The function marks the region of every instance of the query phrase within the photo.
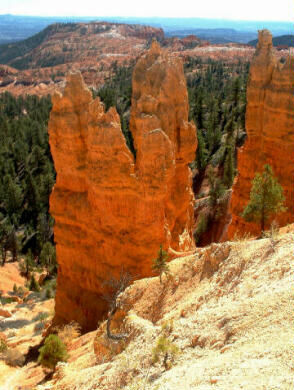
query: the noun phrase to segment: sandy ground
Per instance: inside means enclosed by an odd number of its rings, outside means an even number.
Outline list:
[[[132,390],[183,390],[187,389],[204,390],[212,389],[223,390],[245,389],[250,390],[293,390],[293,272],[294,237],[293,233],[286,233],[273,242],[269,239],[231,243],[218,244],[211,247],[197,250],[195,255],[173,261],[170,266],[173,280],[161,286],[157,277],[135,282],[125,293],[126,302],[133,302],[124,322],[124,326],[130,332],[130,338],[124,351],[109,358],[105,357],[105,363],[101,364],[101,356],[95,358],[93,351],[93,343],[94,333],[82,336],[75,348],[71,352],[71,361],[60,365],[57,370],[54,380],[38,386],[37,389],[72,390],[115,390],[119,389]],[[160,335],[162,323],[173,321],[169,339],[180,349],[171,368],[166,371],[161,361],[151,365],[152,350]]]
[[[122,299],[126,312],[121,326],[128,332],[129,337],[121,353],[115,353],[118,345],[105,339],[103,322],[98,330],[74,339],[69,348],[70,358],[68,362],[59,364],[52,380],[45,381],[45,373],[34,361],[20,368],[9,367],[0,360],[0,390],[120,390],[240,390],[292,390],[294,369],[293,356],[293,272],[294,233],[284,229],[279,237],[274,240],[266,239],[214,244],[206,248],[197,249],[194,255],[174,260],[170,263],[171,279],[163,276],[164,284],[159,284],[159,278],[150,278],[137,281],[124,292]],[[29,302],[22,304],[13,303],[4,306],[14,314],[9,318],[0,320],[0,330],[6,334],[11,348],[18,348],[25,356],[30,346],[39,344],[43,336],[35,328],[37,315],[42,312],[53,312],[54,300],[43,301],[33,295]],[[179,350],[169,369],[165,370],[162,361],[152,364],[152,351],[161,333],[161,326],[165,323],[172,324],[168,338]],[[99,348],[94,350],[94,344],[100,346],[101,339],[111,353]]]
[[[6,263],[4,267],[0,266],[0,292],[5,293],[9,291],[12,291],[14,283],[18,286],[22,286],[26,280],[19,274],[18,269],[18,263]]]
[[[0,317],[0,332],[6,336],[9,349],[12,351],[16,351],[25,357],[31,347],[38,345],[42,340],[42,330],[36,328],[40,322],[37,317],[42,313],[48,313],[48,318],[52,317],[54,306],[54,299],[44,300],[39,294],[30,293],[26,301],[14,302],[0,306],[12,315],[8,318]],[[0,390],[15,390],[22,389],[31,390],[35,384],[40,382],[44,379],[45,375],[42,369],[35,362],[31,362],[22,367],[12,367],[7,365],[4,361],[0,359]],[[8,296],[12,295],[13,285],[24,286],[25,279],[19,275],[18,267],[16,263],[7,263],[4,267],[0,267],[0,290]]]

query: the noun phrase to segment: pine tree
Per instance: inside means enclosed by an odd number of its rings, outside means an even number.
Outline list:
[[[41,263],[46,269],[48,275],[54,271],[56,267],[56,254],[54,246],[49,242],[46,242],[43,247],[41,251],[40,257]]]
[[[240,78],[238,77],[236,78],[235,78],[232,84],[231,97],[233,104],[236,107],[238,103],[239,99],[240,90],[241,86]]]
[[[29,290],[32,291],[38,292],[40,291],[40,287],[39,284],[35,278],[34,273],[31,277],[30,283],[29,286]]]
[[[27,254],[24,258],[24,261],[19,263],[19,267],[20,273],[24,275],[27,278],[25,279],[29,279],[29,276],[31,272],[34,268],[34,261],[33,256],[31,250],[29,250]]]
[[[196,164],[197,168],[199,171],[203,171],[207,165],[208,151],[207,151],[204,139],[202,132],[203,131],[199,129],[197,132],[198,144],[196,155]]]
[[[283,190],[276,177],[274,176],[273,171],[270,165],[266,164],[262,173],[263,174],[257,173],[253,180],[250,195],[250,200],[243,212],[242,216],[246,221],[260,223],[260,227],[261,231],[264,231],[266,225],[270,218],[277,214],[286,210],[284,206],[285,199],[283,194]]]
[[[226,187],[229,188],[232,186],[234,180],[235,174],[235,164],[234,153],[233,149],[231,145],[228,145],[227,147],[227,151],[225,159],[224,166],[223,181]]]
[[[164,273],[167,275],[169,272],[169,268],[167,263],[168,257],[168,253],[162,248],[162,244],[161,243],[157,258],[153,260],[153,263],[152,268],[154,271],[159,273],[160,281],[161,284],[162,282],[162,274]]]
[[[23,200],[23,196],[21,187],[16,183],[11,176],[7,175],[6,175],[4,179],[4,186],[6,190],[4,196],[4,201],[5,209],[8,215],[11,217],[14,215],[18,217],[20,212],[20,210]]]
[[[218,205],[218,200],[222,198],[225,192],[225,190],[224,186],[222,182],[219,178],[217,178],[212,167],[209,167],[208,176],[209,185],[210,189],[209,194],[209,205],[210,205],[212,209],[216,209],[217,203]]]

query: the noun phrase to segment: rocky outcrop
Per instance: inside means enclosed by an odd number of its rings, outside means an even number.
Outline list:
[[[256,234],[260,234],[260,228],[255,224],[245,222],[240,216],[249,199],[252,180],[257,172],[262,172],[264,164],[270,164],[284,190],[286,200],[287,212],[280,214],[276,219],[281,226],[294,221],[294,188],[293,184],[294,168],[293,161],[294,127],[294,58],[290,53],[285,63],[281,63],[277,58],[272,45],[272,37],[269,31],[263,29],[259,34],[259,40],[256,52],[251,64],[247,92],[246,127],[248,137],[243,148],[238,153],[238,168],[239,174],[236,182],[233,187],[231,205],[232,221],[228,230],[228,237],[232,238],[236,232],[242,233],[249,232]]]
[[[180,251],[192,250],[194,246],[192,235],[193,213],[193,196],[191,188],[191,174],[188,164],[193,160],[196,149],[196,130],[194,124],[188,122],[188,97],[181,60],[163,52],[157,43],[153,42],[151,49],[140,58],[134,70],[132,105],[130,128],[133,135],[136,154],[136,159],[128,148],[121,129],[119,115],[113,107],[107,113],[99,99],[92,100],[92,95],[85,85],[80,74],[69,74],[63,95],[57,92],[53,97],[53,105],[49,125],[50,146],[57,174],[57,181],[50,199],[50,210],[55,219],[55,237],[59,267],[58,274],[55,324],[74,320],[79,322],[85,330],[94,329],[107,309],[107,303],[101,298],[106,288],[102,283],[111,276],[118,276],[122,266],[136,278],[151,275],[151,262],[156,256],[161,243],[165,249]]]

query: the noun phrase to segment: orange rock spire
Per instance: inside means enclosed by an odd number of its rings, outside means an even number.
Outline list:
[[[261,233],[258,225],[245,222],[240,216],[249,199],[252,180],[257,172],[262,172],[264,164],[270,164],[284,190],[286,201],[287,211],[275,218],[281,226],[294,221],[294,187],[293,183],[294,173],[293,155],[294,137],[294,57],[290,54],[283,65],[275,56],[275,51],[272,46],[272,36],[268,30],[261,30],[259,34],[257,49],[251,64],[247,92],[246,127],[248,137],[243,148],[238,155],[238,168],[239,174],[233,189],[231,204],[232,221],[228,230],[228,237],[232,238],[237,231],[241,233],[248,232],[255,234]]]
[[[106,303],[101,297],[104,290],[103,282],[111,275],[117,276],[123,266],[136,277],[143,277],[151,274],[151,263],[162,243],[165,249],[179,251],[194,250],[192,235],[193,211],[193,196],[191,188],[191,173],[188,165],[194,158],[197,145],[195,125],[188,122],[188,97],[181,60],[165,53],[154,41],[150,50],[141,56],[134,70],[132,105],[130,125],[137,154],[135,159],[127,146],[121,129],[119,116],[114,108],[105,113],[104,106],[97,97],[94,101],[79,73],[69,75],[63,95],[58,93],[54,95],[49,125],[50,144],[57,174],[57,181],[50,199],[50,210],[55,219],[55,237],[59,267],[58,274],[55,315],[55,323],[78,321],[84,330],[94,329],[107,309]]]

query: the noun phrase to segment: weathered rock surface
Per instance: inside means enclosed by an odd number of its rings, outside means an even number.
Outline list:
[[[53,98],[53,105],[49,125],[50,144],[57,174],[57,181],[50,199],[50,210],[55,219],[55,236],[59,266],[57,289],[55,323],[77,320],[85,330],[94,329],[108,307],[101,297],[105,288],[102,283],[112,275],[116,276],[124,265],[136,278],[150,275],[152,261],[162,243],[164,248],[179,251],[194,249],[192,234],[193,212],[193,196],[191,188],[191,173],[188,165],[194,158],[196,147],[196,130],[194,124],[188,122],[188,97],[181,60],[162,51],[157,43],[153,42],[151,49],[140,58],[134,70],[132,106],[130,125],[136,150],[136,159],[127,147],[120,125],[120,119],[114,107],[105,113],[104,106],[97,97],[94,101],[79,73],[69,75],[63,95],[58,92]]]
[[[12,316],[12,315],[9,311],[4,309],[0,307],[0,316],[6,318],[8,318]]]
[[[268,30],[261,30],[259,34],[259,41],[256,52],[251,64],[247,92],[246,127],[248,137],[243,148],[238,155],[238,167],[239,175],[233,189],[231,204],[232,221],[228,230],[228,237],[232,238],[236,232],[250,232],[257,235],[260,231],[259,226],[253,223],[247,223],[240,216],[249,199],[252,180],[257,172],[262,172],[264,164],[270,164],[284,190],[286,200],[287,212],[279,215],[276,219],[281,226],[294,221],[294,191],[293,180],[294,174],[293,155],[294,133],[294,57],[290,54],[283,65],[278,59],[272,45],[272,36]]]

